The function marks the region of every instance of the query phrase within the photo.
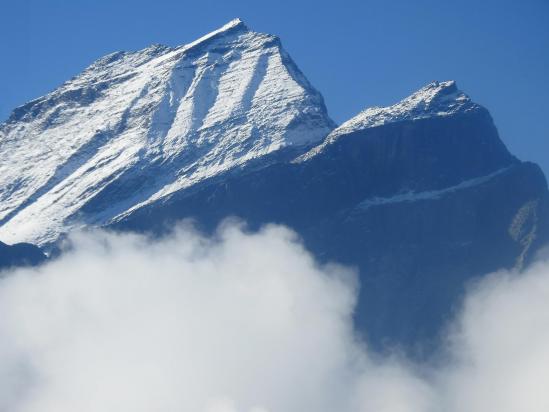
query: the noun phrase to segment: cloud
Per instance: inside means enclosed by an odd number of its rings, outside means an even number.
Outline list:
[[[539,263],[523,274],[497,273],[472,288],[439,360],[420,365],[395,354],[382,356],[370,353],[354,332],[352,322],[357,286],[355,273],[339,265],[319,266],[289,229],[271,225],[251,234],[234,222],[223,225],[214,237],[206,237],[183,225],[163,239],[153,240],[134,234],[113,234],[99,231],[72,235],[70,250],[59,259],[35,270],[25,269],[7,274],[0,282],[0,411],[18,412],[157,411],[239,412],[368,411],[382,412],[479,411],[546,411],[549,397],[543,389],[549,378],[549,264]]]
[[[476,286],[467,297],[461,314],[456,323],[456,329],[450,341],[452,362],[444,368],[441,383],[453,410],[458,411],[460,405],[466,405],[465,409],[472,412],[489,410],[503,412],[526,411],[549,411],[549,405],[549,290],[549,261],[541,261],[534,264],[523,273],[501,272],[489,275]]]

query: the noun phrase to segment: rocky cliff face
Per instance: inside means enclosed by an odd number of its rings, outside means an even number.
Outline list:
[[[238,19],[193,43],[174,48],[155,46],[133,53],[116,53],[106,56],[50,94],[16,109],[10,119],[0,126],[0,239],[11,242],[29,241],[44,245],[53,242],[63,233],[82,226],[104,226],[120,229],[162,231],[173,221],[192,217],[204,230],[213,230],[226,216],[239,216],[253,227],[272,222],[288,225],[301,235],[305,243],[321,260],[333,260],[358,267],[361,285],[356,321],[374,345],[401,343],[411,347],[433,340],[459,300],[466,283],[476,276],[505,267],[522,267],[542,244],[549,241],[549,196],[544,175],[536,165],[515,159],[505,148],[487,110],[475,103],[452,82],[434,82],[393,106],[370,108],[336,128],[327,115],[323,101],[282,48],[276,37],[251,31]]]
[[[499,138],[489,113],[458,90],[453,82],[431,84],[393,107],[375,110],[376,116],[384,112],[383,121],[370,122],[363,113],[333,131],[323,143],[296,157],[260,167],[251,167],[190,191],[177,193],[160,204],[146,207],[118,223],[117,227],[143,230],[158,227],[157,223],[192,216],[208,230],[228,215],[239,216],[254,226],[273,221],[289,225],[297,230],[317,256],[357,266],[360,272],[361,290],[356,316],[358,324],[375,345],[403,343],[411,347],[434,340],[459,299],[467,282],[476,276],[503,268],[521,267],[538,247],[549,240],[549,199],[545,177],[537,165],[517,160],[509,153]],[[394,110],[408,105],[408,112]],[[389,113],[399,113],[398,118],[390,117]],[[417,103],[410,108],[410,99]]]

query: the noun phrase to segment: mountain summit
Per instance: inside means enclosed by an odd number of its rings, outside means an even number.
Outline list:
[[[434,81],[392,106],[367,108],[332,131],[329,135],[321,144],[302,156],[302,160],[310,158],[334,142],[341,136],[347,135],[360,130],[377,127],[393,123],[443,117],[477,111],[487,111],[482,107],[475,103],[464,93],[458,89],[455,81]]]
[[[516,159],[505,147],[487,110],[470,99],[453,81],[433,82],[392,106],[368,108],[337,128],[327,114],[322,97],[305,78],[274,36],[253,32],[238,19],[191,43],[175,48],[155,45],[137,52],[117,52],[104,57],[49,94],[16,109],[8,121],[0,126],[0,240],[8,243],[29,242],[47,246],[74,227],[101,226],[122,230],[161,232],[172,222],[191,217],[205,231],[213,230],[226,216],[241,216],[253,229],[274,221],[293,228],[320,261],[338,261],[358,268],[361,286],[355,321],[373,345],[400,343],[410,347],[435,339],[471,278],[503,268],[522,268],[549,238],[549,194],[545,177],[536,165]],[[14,248],[4,248],[11,260]]]
[[[226,171],[284,148],[300,146],[322,140],[335,126],[328,116],[321,96],[309,83],[282,47],[277,37],[250,31],[241,20],[235,19],[217,30],[191,43],[175,48],[155,45],[137,52],[117,52],[101,58],[77,76],[49,94],[14,110],[8,121],[0,126],[0,239],[12,242],[25,240],[40,244],[51,242],[65,231],[83,224],[103,225],[135,209]]]

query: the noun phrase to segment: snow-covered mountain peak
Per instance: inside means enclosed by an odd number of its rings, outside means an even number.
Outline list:
[[[219,28],[213,31],[208,34],[197,40],[198,43],[205,38],[209,38],[218,34],[236,30],[249,31],[249,29],[242,19],[237,17]]]
[[[372,107],[364,110],[332,131],[322,143],[297,159],[299,161],[308,159],[320,152],[326,147],[334,142],[341,136],[346,135],[358,130],[362,130],[402,121],[412,121],[436,117],[445,117],[478,109],[482,107],[475,103],[464,93],[458,89],[455,81],[434,81],[392,106],[382,107]]]
[[[240,19],[236,19],[193,42],[176,47],[154,45],[136,52],[116,52],[99,59],[81,73],[50,93],[16,109],[6,123],[0,125],[0,239],[9,243],[25,241],[41,244],[54,240],[60,233],[83,224],[101,225],[117,219],[135,209],[288,146],[299,146],[322,140],[335,126],[328,116],[322,97],[309,83],[282,47],[278,37],[249,30]]]
[[[187,51],[195,47],[200,46],[205,46],[208,42],[213,41],[231,36],[236,36],[244,34],[251,31],[249,29],[240,18],[236,18],[217,29],[199,38],[192,42],[178,47],[177,49],[181,51]],[[258,32],[253,34],[259,34]]]

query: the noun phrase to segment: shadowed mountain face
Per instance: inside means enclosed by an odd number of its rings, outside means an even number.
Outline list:
[[[274,36],[251,31],[237,19],[192,43],[174,48],[155,46],[133,53],[115,53],[105,57],[51,93],[15,110],[9,120],[0,126],[0,239],[12,242],[27,241],[47,246],[73,228],[103,226],[117,229],[162,232],[174,221],[191,217],[208,232],[229,216],[241,217],[253,228],[272,222],[288,225],[299,233],[308,248],[322,261],[335,261],[358,267],[361,286],[355,322],[377,348],[397,343],[417,351],[434,340],[472,278],[498,269],[524,266],[549,238],[549,197],[545,177],[537,165],[517,160],[505,148],[487,110],[475,103],[452,82],[434,82],[393,106],[368,108],[337,128],[328,116],[321,96],[308,82]]]
[[[141,209],[114,226],[119,228],[145,230],[161,230],[165,222],[192,216],[210,231],[225,217],[231,215],[241,217],[255,227],[268,222],[284,223],[297,230],[309,248],[324,260],[332,260],[359,267],[361,288],[356,317],[360,329],[366,332],[371,342],[380,348],[385,344],[404,344],[418,349],[435,340],[444,322],[450,315],[470,279],[501,268],[521,267],[538,247],[549,240],[549,200],[545,178],[538,166],[517,160],[507,150],[499,138],[490,116],[484,108],[472,104],[466,109],[442,115],[416,116],[372,125],[355,122],[351,126],[345,124],[330,134],[324,143],[298,156],[291,152],[267,165],[253,165],[186,192],[176,194],[158,204]],[[452,82],[428,85],[423,91],[435,87],[446,93],[449,88],[462,95]]]

